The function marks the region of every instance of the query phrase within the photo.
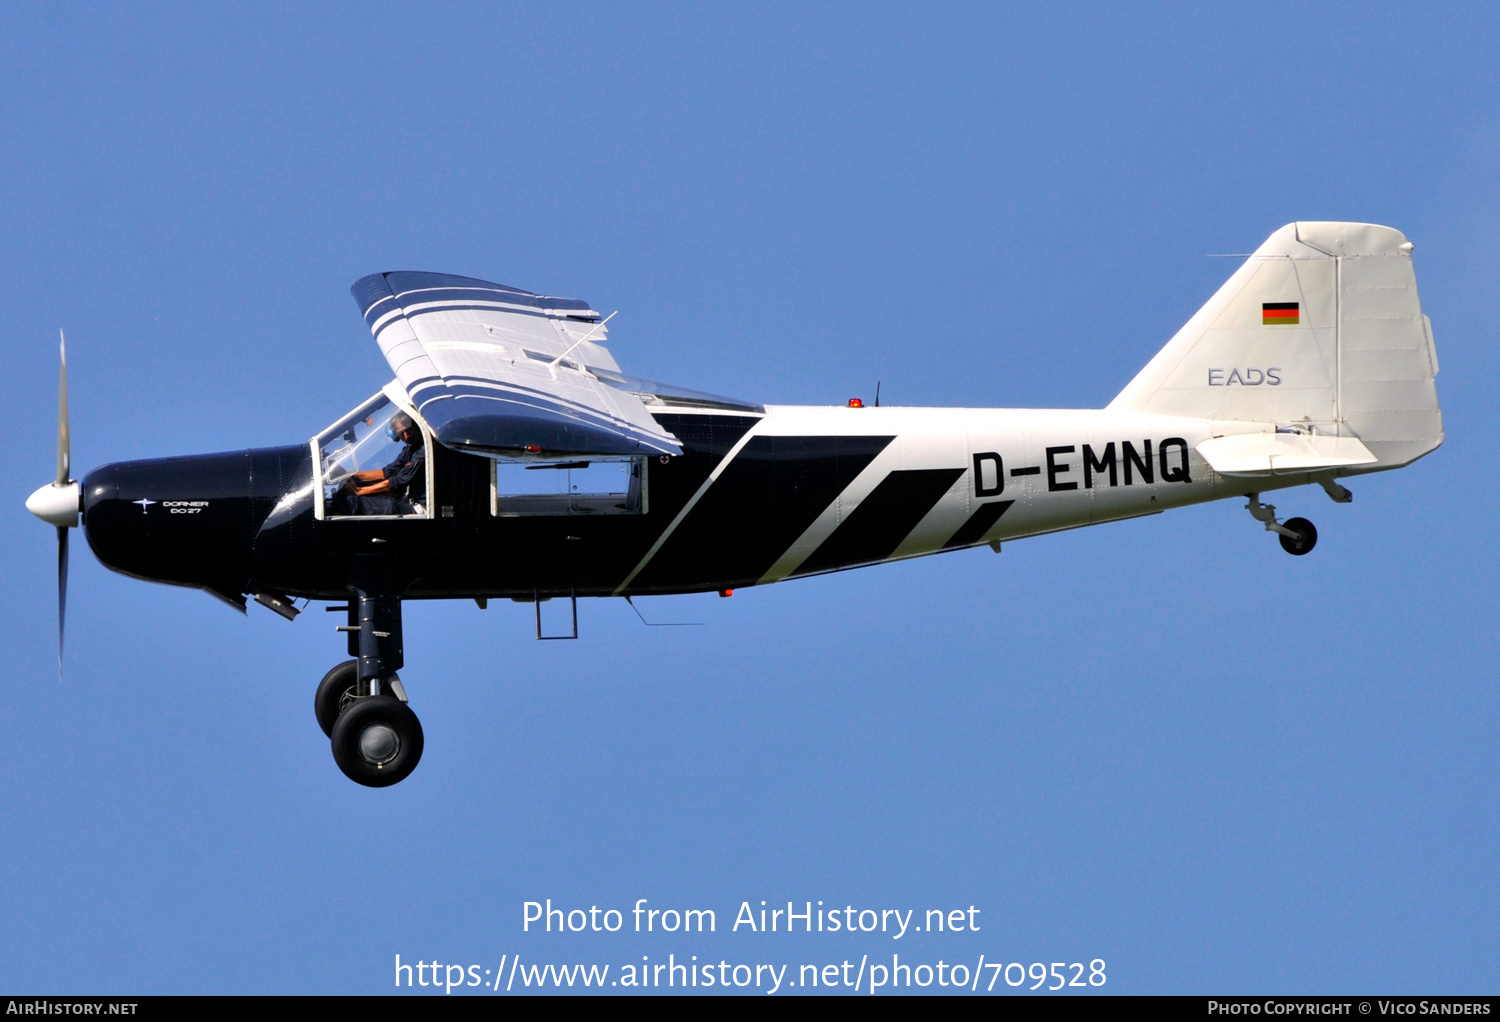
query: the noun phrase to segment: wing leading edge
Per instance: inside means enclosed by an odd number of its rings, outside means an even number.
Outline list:
[[[350,289],[376,341],[403,387],[437,438],[445,446],[498,457],[553,454],[609,456],[682,453],[677,438],[657,424],[637,395],[605,381],[625,380],[603,343],[608,333],[598,314],[582,301],[549,297],[467,277],[419,272],[395,272],[365,276]]]

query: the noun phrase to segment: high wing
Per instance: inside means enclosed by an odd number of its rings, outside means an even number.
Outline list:
[[[373,335],[406,392],[439,441],[447,446],[498,457],[553,454],[606,456],[683,453],[675,436],[657,424],[638,395],[619,386],[628,381],[603,345],[608,333],[598,314],[583,301],[548,297],[472,278],[423,272],[395,272],[365,276],[350,288]]]

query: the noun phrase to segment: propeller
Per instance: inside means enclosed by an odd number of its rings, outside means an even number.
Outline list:
[[[78,524],[80,491],[78,483],[70,478],[70,437],[67,392],[65,336],[60,330],[60,365],[57,474],[55,482],[41,487],[28,498],[25,505],[35,515],[57,528],[58,558],[59,625],[58,640],[59,676],[62,677],[69,550],[69,530]]]
[[[57,476],[55,486],[65,487],[70,481],[70,431],[67,394],[65,334],[60,328],[60,373],[59,386]],[[58,642],[59,676],[61,681],[63,669],[69,546],[69,526],[57,526],[58,554]]]

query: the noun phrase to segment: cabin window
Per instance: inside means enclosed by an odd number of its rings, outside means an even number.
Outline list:
[[[321,477],[321,517],[327,519],[428,517],[432,465],[427,455],[430,442],[420,421],[402,410],[383,393],[375,396],[313,441]]]
[[[492,513],[498,516],[638,514],[646,510],[644,457],[518,462],[496,461],[492,463]]]

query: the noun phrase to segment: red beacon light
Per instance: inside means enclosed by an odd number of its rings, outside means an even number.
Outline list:
[[[852,408],[862,408],[864,407],[862,399],[857,397],[849,399],[847,407]]]
[[[539,453],[542,448],[538,445],[525,445],[524,450],[529,453]]]
[[[719,597],[724,598],[731,597],[735,591],[732,589],[723,589],[719,591]]]

